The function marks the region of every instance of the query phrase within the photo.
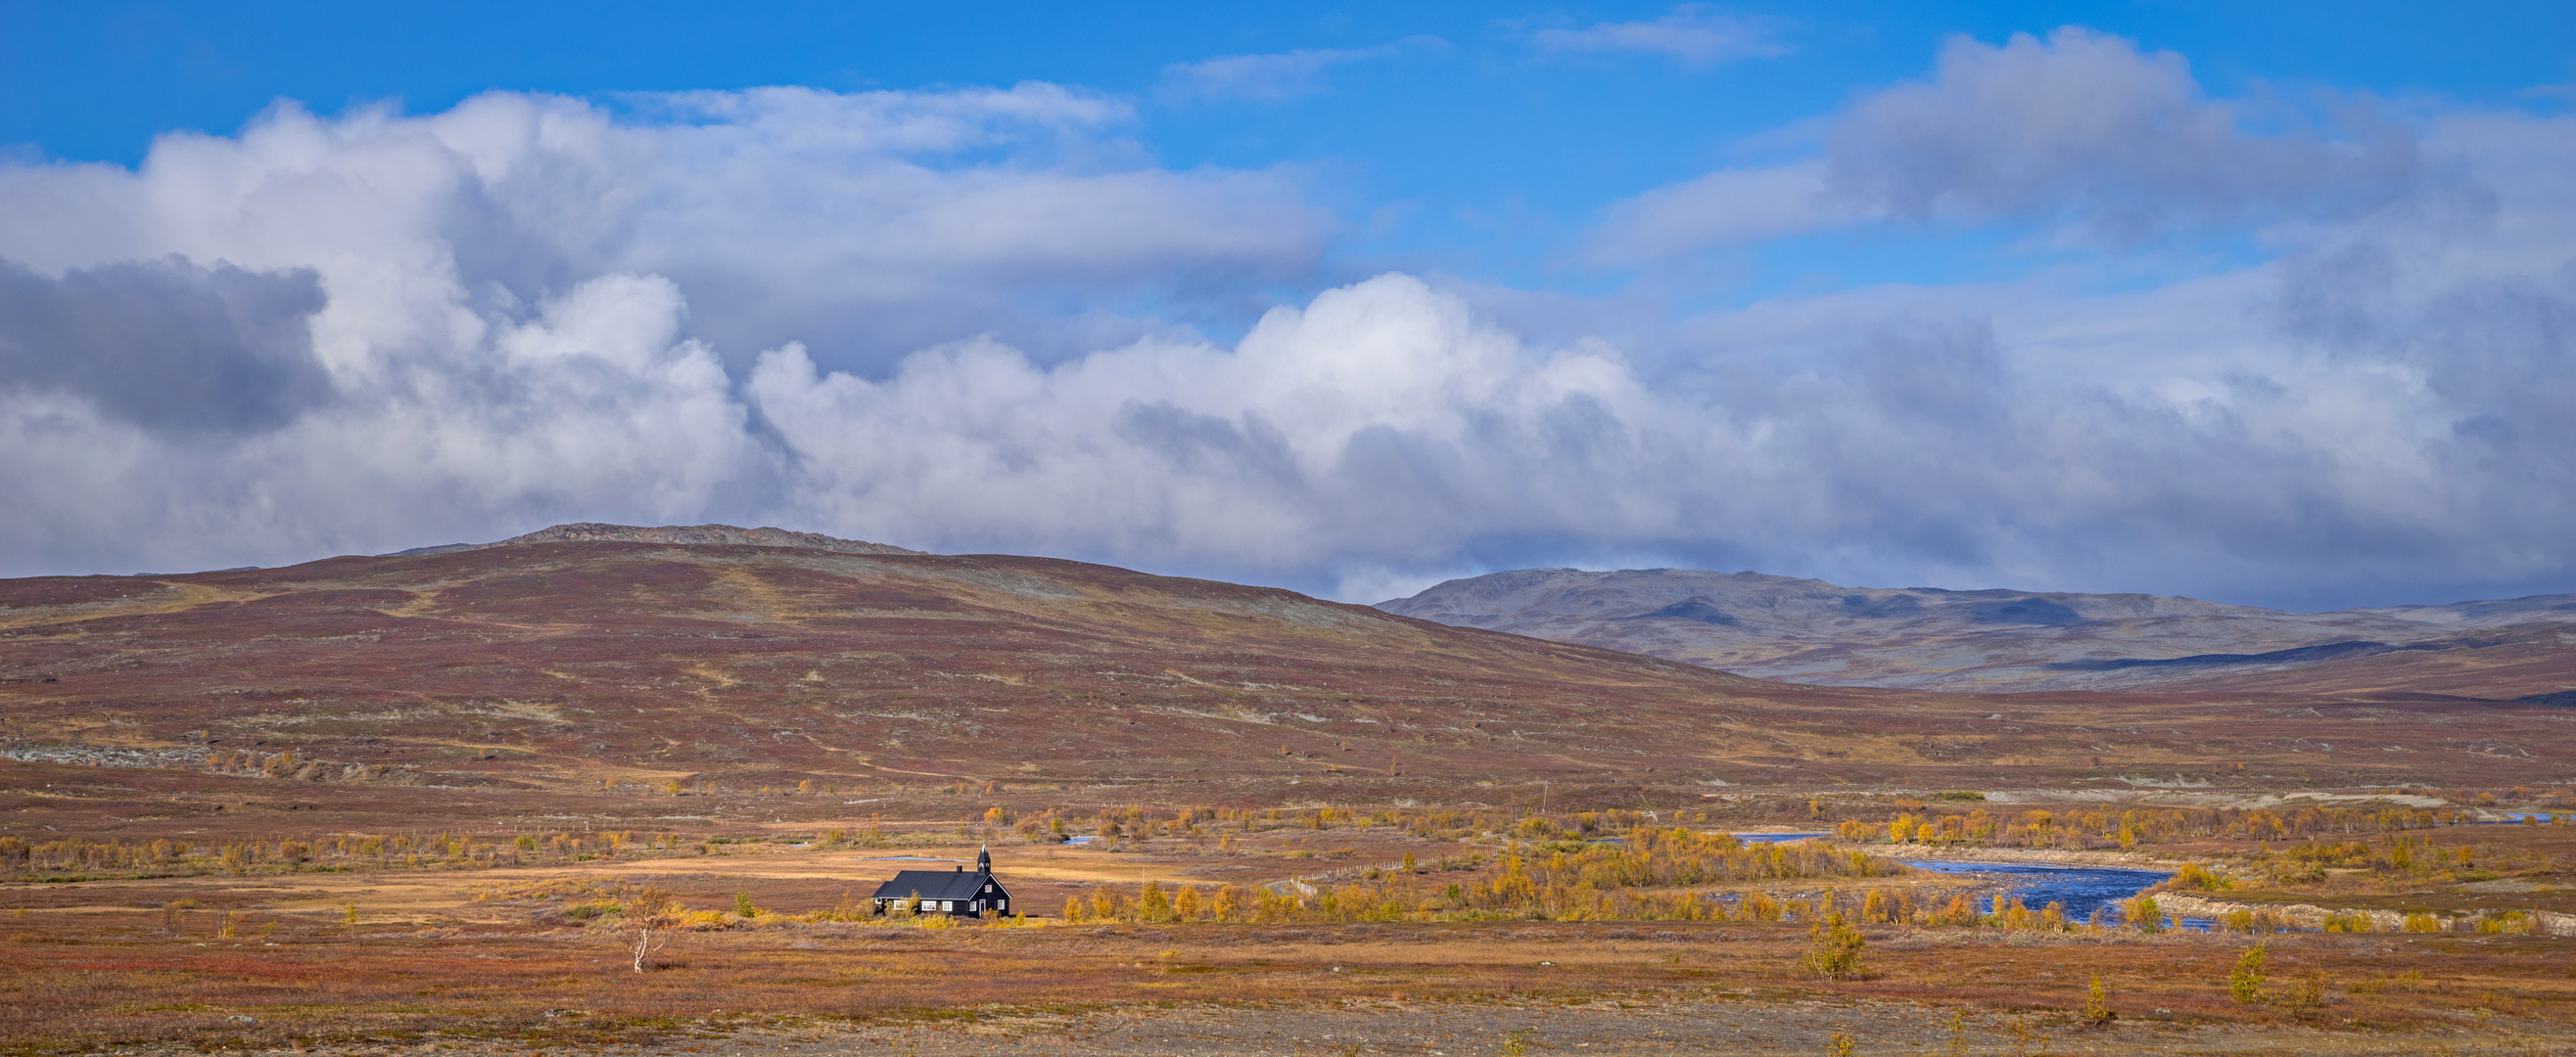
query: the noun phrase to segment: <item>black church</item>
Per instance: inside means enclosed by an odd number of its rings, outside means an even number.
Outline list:
[[[987,913],[1009,913],[1010,897],[1005,887],[993,876],[989,847],[979,852],[974,872],[967,872],[962,866],[947,874],[931,870],[904,870],[880,886],[873,896],[875,913],[884,914],[916,896],[920,899],[919,912],[974,917]]]

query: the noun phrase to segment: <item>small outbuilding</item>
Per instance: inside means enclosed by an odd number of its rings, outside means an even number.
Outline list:
[[[987,913],[1002,914],[1010,912],[1010,896],[1005,887],[993,875],[989,847],[980,851],[973,873],[960,866],[947,873],[931,870],[906,870],[880,885],[873,897],[874,913],[884,914],[917,896],[921,913],[943,913],[959,916],[976,917]]]

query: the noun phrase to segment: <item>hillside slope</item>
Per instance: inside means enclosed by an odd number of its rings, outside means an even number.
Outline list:
[[[573,540],[180,576],[48,578],[0,582],[0,734],[22,757],[49,745],[175,754],[282,750],[385,778],[414,772],[520,781],[923,776],[1093,776],[1235,769],[1305,775],[1344,765],[1368,769],[1571,767],[1607,752],[1632,761],[1640,743],[1693,754],[1746,747],[1748,739],[1695,722],[1710,703],[1767,684],[1653,659],[1431,624],[1284,592],[1040,558],[849,553],[846,549]]]
[[[2551,690],[2576,677],[2576,664],[2551,662],[2552,628],[2576,632],[2576,595],[2305,614],[2149,595],[1854,588],[1763,574],[1667,569],[1602,572],[1532,568],[1448,582],[1378,608],[1423,619],[1637,652],[1764,678],[1814,684],[1996,691],[2107,689],[2258,688],[2283,692],[2437,692],[2509,697]],[[2476,657],[2473,652],[2507,646],[2514,656]],[[2380,678],[2344,674],[2355,664]],[[2460,679],[2468,670],[2506,676]]]
[[[1195,782],[1314,790],[1369,783],[1380,797],[1455,796],[1461,783],[1587,782],[1703,790],[1729,784],[2109,782],[2245,763],[2323,781],[2376,784],[2547,771],[2576,751],[2562,708],[2428,700],[2389,705],[2257,692],[2212,696],[2068,694],[1997,697],[1772,683],[1632,654],[1432,623],[1284,592],[1043,558],[856,553],[811,547],[570,540],[177,576],[0,580],[0,785],[29,790],[59,780],[66,763],[255,772],[301,782],[565,789],[721,784],[729,788],[965,783]]]

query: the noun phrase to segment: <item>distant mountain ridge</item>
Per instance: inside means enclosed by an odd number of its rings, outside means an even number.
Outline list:
[[[2180,597],[1987,590],[1852,588],[1812,579],[1680,569],[1622,570],[1523,569],[1442,583],[1411,597],[1377,604],[1388,612],[1446,623],[1642,653],[1768,679],[1815,684],[1996,691],[2132,688],[2237,677],[2407,653],[2430,654],[2509,647],[2527,652],[2576,645],[2576,594],[2302,614]],[[2378,669],[2458,663],[2417,657],[2372,661]]]
[[[583,522],[561,524],[500,541],[480,544],[454,544],[415,548],[383,556],[400,557],[446,554],[508,546],[560,542],[623,542],[692,545],[739,545],[790,548],[856,554],[920,555],[924,552],[888,545],[770,527],[746,528],[720,524],[648,527]]]

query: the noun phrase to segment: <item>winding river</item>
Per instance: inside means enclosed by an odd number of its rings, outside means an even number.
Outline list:
[[[2051,864],[1904,859],[1909,866],[1938,873],[1979,873],[2006,878],[2012,885],[2007,894],[2020,898],[2026,907],[2038,909],[2052,902],[2063,903],[2069,921],[2086,921],[2097,909],[2110,908],[2113,918],[2118,917],[2115,904],[2173,876],[2169,872],[2101,867],[2064,866]],[[1992,902],[1980,909],[1992,912]]]
[[[2098,909],[2109,908],[2116,917],[2116,902],[2131,897],[2173,875],[2164,871],[2032,863],[1963,861],[1930,859],[1900,859],[1915,868],[1938,873],[1983,874],[2005,878],[2012,885],[2003,895],[2019,897],[2027,908],[2039,909],[2051,902],[2063,903],[2069,921],[2085,921]],[[1739,833],[1734,836],[1748,843],[1775,843],[1826,837],[1822,832],[1791,833]],[[1991,898],[1979,910],[1992,913]]]

